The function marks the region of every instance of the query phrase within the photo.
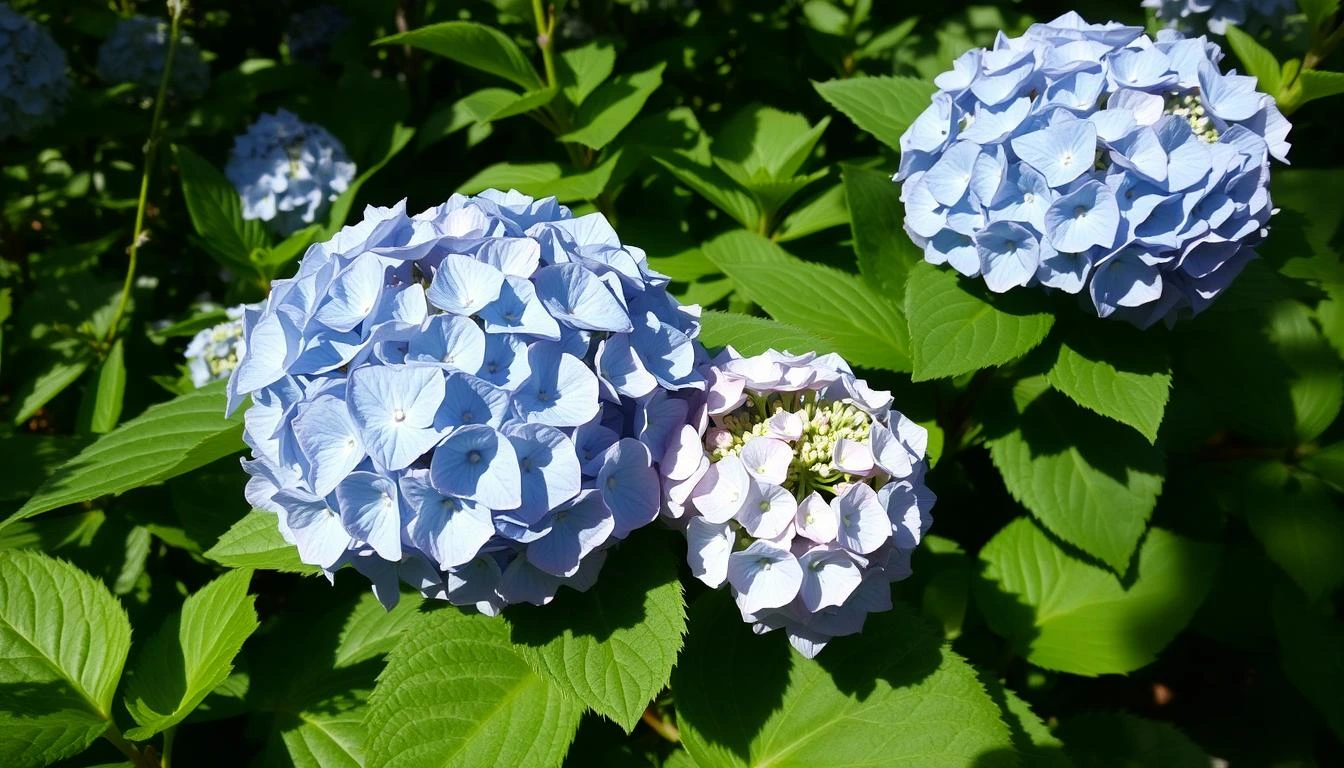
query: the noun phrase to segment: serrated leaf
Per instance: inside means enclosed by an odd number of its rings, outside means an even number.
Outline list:
[[[185,599],[180,613],[173,615],[140,649],[136,664],[131,669],[125,696],[126,709],[140,726],[126,731],[127,738],[137,741],[147,740],[155,734],[180,722],[196,708],[204,698],[228,677],[242,645],[258,626],[254,597],[247,594],[252,571],[240,568],[225,574]]]
[[[1326,609],[1309,605],[1302,595],[1287,585],[1281,585],[1275,590],[1271,603],[1271,613],[1279,647],[1279,660],[1289,680],[1320,713],[1337,738],[1344,739],[1344,701],[1338,693],[1344,685],[1344,625]]]
[[[254,509],[232,526],[204,555],[208,558],[222,565],[233,568],[248,568],[300,573],[316,573],[319,569],[301,562],[294,546],[284,540],[277,527],[278,523],[275,513]]]
[[[362,743],[366,735],[362,725],[363,709],[329,712],[319,710],[306,712],[282,719],[279,725],[279,735],[293,768],[363,768],[365,761]]]
[[[773,234],[773,240],[782,243],[804,237],[829,228],[843,225],[850,222],[850,212],[846,205],[844,184],[836,184],[791,208]]]
[[[1228,25],[1225,34],[1229,46],[1243,65],[1245,73],[1256,78],[1259,91],[1275,97],[1279,94],[1281,87],[1281,67],[1274,54],[1264,47],[1253,37],[1235,26]]]
[[[173,148],[179,170],[183,194],[193,226],[202,247],[224,266],[250,273],[255,271],[251,261],[251,253],[266,248],[268,239],[260,220],[244,220],[242,213],[241,199],[236,189],[220,171],[185,146],[175,145]]]
[[[1160,650],[1189,622],[1211,586],[1219,557],[1218,546],[1184,538],[1155,527],[1150,530],[1139,552],[1136,572],[1123,583],[1113,573],[1075,558],[1056,545],[1029,518],[1018,518],[999,531],[979,553],[985,569],[976,584],[976,600],[989,626],[1030,662],[1047,669],[1089,676],[1133,671],[1153,661]]]
[[[860,273],[868,284],[879,292],[889,296],[902,296],[910,269],[924,260],[921,250],[911,242],[902,225],[904,215],[899,186],[893,183],[888,173],[852,165],[843,165],[843,178],[846,201],[850,212],[851,229]]]
[[[835,351],[832,345],[819,337],[790,325],[765,318],[726,312],[708,310],[702,313],[700,342],[711,348],[730,345],[743,355],[754,355],[772,349],[800,354],[814,351],[821,354]]]
[[[827,117],[813,127],[803,115],[786,112],[754,102],[738,110],[719,131],[712,144],[712,153],[715,158],[728,161],[742,170],[745,179],[762,180],[782,180],[795,176],[810,155],[830,121]],[[738,178],[740,183],[748,183],[742,178]]]
[[[618,75],[600,86],[583,101],[575,116],[572,130],[558,137],[562,141],[579,143],[595,150],[603,148],[615,138],[638,114],[651,94],[661,85],[665,63],[660,63],[650,68],[636,73]]]
[[[114,343],[99,368],[98,377],[93,385],[95,392],[90,419],[89,430],[96,434],[106,433],[114,429],[121,416],[126,379],[123,341],[119,337]]]
[[[1117,712],[1113,713],[1089,713],[1068,718],[1061,723],[1056,732],[1065,744],[1066,752],[1078,765],[1093,768],[1127,768],[1138,765],[1148,768],[1207,768],[1211,764],[1210,757],[1185,735],[1168,724]]]
[[[717,167],[700,163],[683,153],[675,152],[655,152],[652,156],[677,179],[727,214],[744,227],[754,229],[761,225],[761,211],[750,194]]]
[[[64,466],[20,509],[0,524],[0,529],[11,523],[70,504],[158,483],[204,465],[242,449],[242,412],[235,413],[231,418],[224,418],[226,382],[220,381],[149,408],[139,416],[100,438]]]
[[[600,85],[613,73],[616,55],[615,50],[610,41],[596,40],[581,46],[567,49],[561,52],[557,60],[557,78],[561,85],[563,94],[570,103],[577,107]]]
[[[1116,323],[1066,328],[1053,365],[1047,375],[1050,384],[1075,402],[1097,413],[1133,427],[1151,442],[1155,442],[1169,396],[1172,376],[1170,357],[1160,338]]]
[[[885,145],[900,152],[899,139],[907,128],[930,103],[937,87],[931,82],[909,77],[885,77],[858,77],[812,84],[818,93],[836,109],[848,116],[858,127],[871,134]]]
[[[495,618],[466,614],[454,609],[442,609],[419,615],[392,653],[369,702],[364,724],[369,738],[365,746],[368,768],[402,767],[435,768],[510,765],[550,768],[559,766],[576,731],[583,708],[548,679],[535,673],[509,641],[508,624]]]
[[[374,41],[374,45],[406,45],[433,53],[508,80],[529,91],[544,88],[544,83],[524,53],[508,36],[490,26],[466,21],[450,21],[429,25]]]
[[[994,679],[985,682],[989,693],[999,702],[1005,720],[1013,733],[1015,745],[1024,765],[1033,768],[1073,768],[1073,763],[1063,754],[1063,744],[1027,703],[1014,692]]]
[[[335,668],[350,667],[381,656],[392,650],[404,631],[415,619],[420,602],[419,596],[403,594],[394,608],[389,612],[371,592],[365,592],[359,598],[341,630],[333,662]]]
[[[906,284],[904,308],[911,338],[915,381],[950,377],[1010,362],[1034,348],[1045,338],[1054,322],[1054,314],[1033,308],[1030,298],[1020,294],[996,296],[991,301],[978,286],[967,286],[953,271],[918,263],[910,271]]]
[[[1344,93],[1344,73],[1324,70],[1306,69],[1299,74],[1298,85],[1301,90],[1300,100],[1296,101],[1298,105],[1311,101]]]
[[[1242,473],[1241,498],[1249,526],[1271,560],[1281,567],[1313,601],[1321,599],[1344,582],[1344,560],[1339,556],[1344,550],[1344,516],[1324,484],[1314,476],[1300,472],[1278,462],[1263,462]]]
[[[856,276],[823,265],[802,261],[761,236],[740,230],[721,235],[703,246],[705,255],[733,280],[739,294],[762,307],[772,318],[820,337],[852,363],[863,366],[898,371],[909,370],[909,342],[900,308],[867,286]]]
[[[0,552],[0,750],[8,767],[21,768],[44,765],[79,753],[110,726],[112,701],[130,645],[130,624],[120,604],[97,579],[69,564],[35,552],[11,550]]]
[[[701,768],[723,768],[743,766],[856,768],[860,766],[917,766],[921,768],[1015,765],[1009,732],[971,667],[937,639],[932,630],[900,602],[892,610],[868,616],[862,634],[834,640],[812,661],[793,651],[780,631],[755,636],[724,591],[708,593],[691,608],[691,633],[671,682],[683,744]]]

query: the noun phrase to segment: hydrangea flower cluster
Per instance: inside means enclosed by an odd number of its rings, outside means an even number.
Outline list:
[[[1224,35],[1229,25],[1240,27],[1266,22],[1276,23],[1296,9],[1293,0],[1142,0],[1142,7],[1154,9],[1156,17],[1168,26],[1190,34],[1196,34],[1206,29],[1213,34]]]
[[[214,381],[228,378],[236,367],[245,349],[242,316],[248,308],[257,309],[246,305],[240,305],[226,309],[227,321],[199,331],[191,340],[184,352],[193,386],[199,388]]]
[[[136,15],[120,20],[99,49],[97,67],[101,77],[111,83],[135,83],[145,95],[155,93],[162,77],[169,46],[170,27],[166,20]],[[168,90],[175,96],[186,99],[195,99],[204,94],[209,84],[209,70],[200,49],[189,35],[183,34],[178,38]]]
[[[303,122],[287,110],[281,109],[273,114],[263,114],[242,134],[236,137],[225,170],[226,176],[240,193],[244,219],[260,219],[279,235],[286,236],[316,221],[326,213],[332,201],[348,189],[357,168],[348,157],[341,142],[321,126]]]
[[[6,3],[0,3],[0,139],[31,134],[34,130],[52,123],[65,108],[70,86],[65,55],[46,29],[24,16],[15,12]]]
[[[927,431],[893,409],[890,393],[871,390],[837,355],[788,355],[772,351],[744,358],[729,347],[706,368],[708,385],[698,412],[675,436],[661,467],[664,477],[664,514],[684,524],[688,545],[687,559],[693,574],[713,588],[728,583],[742,616],[759,633],[783,627],[795,649],[811,658],[833,637],[859,633],[868,613],[890,609],[890,583],[910,575],[910,556],[930,525],[934,496],[924,483]]]
[[[703,388],[698,310],[681,307],[666,291],[668,279],[650,270],[641,249],[623,245],[600,213],[577,217],[554,200],[492,191],[473,197],[454,196],[444,204],[408,218],[403,206],[367,209],[363,221],[308,249],[294,278],[276,281],[264,306],[243,313],[247,351],[228,383],[231,411],[250,392],[253,404],[245,413],[245,439],[252,449],[247,497],[255,507],[276,513],[279,529],[304,561],[332,572],[347,562],[371,579],[380,600],[395,602],[399,579],[430,595],[492,614],[511,602],[548,603],[560,585],[587,589],[605,557],[604,548],[659,516],[658,459],[688,413],[676,390]]]
[[[350,19],[340,8],[324,4],[299,11],[292,16],[287,29],[286,38],[290,55],[297,60],[319,61],[326,55],[337,35],[349,25]]]
[[[980,276],[995,293],[1037,284],[1075,294],[1087,292],[1099,316],[1116,315],[1142,326],[1201,310],[1229,285],[1253,254],[1273,211],[1268,190],[1270,156],[1286,161],[1288,122],[1253,78],[1219,71],[1221,49],[1203,38],[1188,39],[1164,29],[1154,41],[1139,28],[1117,24],[1091,25],[1072,12],[1048,24],[1035,24],[1020,38],[999,37],[992,50],[971,49],[934,80],[940,91],[900,139],[901,161],[895,180],[902,183],[906,230],[932,264],[948,264],[965,276]]]

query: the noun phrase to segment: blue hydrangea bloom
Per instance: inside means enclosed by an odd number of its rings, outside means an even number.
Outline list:
[[[684,406],[663,459],[663,514],[686,531],[690,571],[711,587],[729,586],[742,615],[759,633],[783,627],[794,647],[809,658],[818,654],[831,638],[860,632],[867,614],[890,608],[890,583],[910,575],[910,556],[931,524],[935,497],[925,484],[927,431],[892,408],[891,394],[872,390],[837,355],[788,355],[772,351],[745,359],[729,346],[706,368],[707,390],[679,396]]]
[[[111,83],[135,83],[144,95],[156,94],[161,80],[169,45],[170,26],[166,20],[137,15],[119,21],[98,51],[97,69],[102,78]],[[208,87],[210,79],[208,66],[199,48],[189,35],[181,34],[175,51],[169,89],[171,94],[184,99],[195,99],[204,94]]]
[[[193,386],[199,388],[213,381],[229,378],[244,351],[242,316],[247,309],[256,309],[245,304],[226,309],[227,321],[199,331],[191,340],[184,352]]]
[[[1022,38],[999,37],[992,50],[971,49],[934,80],[939,89],[929,106],[901,136],[900,184],[907,232],[932,264],[947,264],[965,276],[982,277],[991,292],[1037,285],[1087,297],[1100,317],[1115,316],[1143,326],[1202,310],[1233,281],[1264,237],[1273,210],[1268,189],[1271,156],[1286,163],[1288,123],[1269,96],[1257,91],[1255,78],[1219,71],[1222,50],[1210,41],[1163,29],[1154,41],[1139,28],[1116,24],[1090,25],[1071,12],[1048,24],[1034,24]]]
[[[394,602],[401,581],[429,595],[493,614],[511,602],[548,603],[562,584],[581,590],[592,584],[609,546],[659,516],[659,469],[671,436],[688,419],[684,392],[703,391],[705,353],[698,343],[698,309],[681,307],[667,292],[667,278],[651,270],[641,249],[623,244],[601,213],[577,217],[554,200],[490,191],[475,197],[456,196],[414,217],[398,206],[366,209],[363,221],[308,249],[294,277],[276,281],[265,304],[243,311],[246,352],[229,380],[229,410],[252,398],[245,416],[249,502],[276,515],[280,531],[306,561],[331,573],[347,563],[371,579],[380,600]]]
[[[1241,27],[1263,23],[1279,24],[1284,16],[1293,12],[1295,8],[1294,0],[1142,0],[1142,7],[1154,9],[1156,17],[1168,26],[1190,34],[1197,34],[1205,30],[1218,35],[1224,35],[1229,25]]]
[[[261,220],[281,236],[286,236],[324,217],[332,201],[347,190],[355,175],[356,165],[347,157],[343,144],[321,126],[304,122],[282,108],[273,114],[264,114],[242,134],[236,138],[224,173],[241,194],[244,218]]]
[[[57,45],[48,31],[23,15],[16,13],[6,3],[0,3],[0,139],[16,136],[27,136],[37,129],[50,124],[59,116],[67,103],[70,85],[65,54]]]
[[[320,61],[328,52],[337,35],[349,25],[350,19],[340,8],[324,4],[305,9],[296,13],[291,18],[285,35],[290,55],[295,59],[311,61]]]

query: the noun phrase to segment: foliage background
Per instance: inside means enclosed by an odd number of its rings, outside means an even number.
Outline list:
[[[542,55],[533,3],[515,1],[339,2],[352,21],[320,64],[290,61],[282,33],[299,2],[193,2],[182,23],[211,58],[212,86],[200,101],[166,103],[128,312],[117,319],[151,119],[146,98],[94,75],[97,46],[123,11],[166,14],[158,4],[18,0],[15,8],[45,22],[68,55],[77,90],[65,119],[32,140],[0,143],[0,410],[0,752],[8,765],[154,763],[341,765],[1175,765],[1337,765],[1344,761],[1344,637],[1338,588],[1344,580],[1344,433],[1338,419],[1344,395],[1344,278],[1338,239],[1344,194],[1337,100],[1311,101],[1294,114],[1292,168],[1276,167],[1273,235],[1226,296],[1193,322],[1140,332],[1041,293],[996,297],[927,264],[900,231],[894,140],[928,100],[932,79],[961,51],[1066,11],[1143,24],[1137,2],[882,3],[652,0],[570,0],[548,36],[558,54]],[[578,210],[599,210],[693,301],[707,306],[706,343],[839,350],[934,434],[935,533],[914,557],[915,577],[895,586],[898,607],[809,663],[775,634],[754,638],[723,599],[683,573],[681,539],[658,529],[637,535],[607,566],[598,591],[492,621],[405,600],[386,615],[357,576],[316,579],[242,501],[240,422],[223,420],[219,385],[189,395],[180,354],[191,333],[223,317],[199,304],[256,301],[304,250],[365,205],[407,200],[412,211],[491,186],[559,196]],[[324,223],[280,243],[243,224],[219,174],[233,137],[259,114],[282,106],[325,126],[343,140],[364,179]],[[1302,54],[1311,34],[1301,13],[1260,38],[1280,62]],[[489,26],[505,41],[477,47],[430,25],[454,20]],[[513,45],[528,62],[501,79],[498,52]],[[1303,2],[1309,18],[1333,20],[1336,3]]]

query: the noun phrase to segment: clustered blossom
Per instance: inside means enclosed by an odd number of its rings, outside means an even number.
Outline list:
[[[0,140],[12,136],[27,136],[37,129],[50,124],[58,117],[67,103],[70,85],[65,54],[58,46],[48,31],[23,15],[16,13],[6,3],[0,3]]]
[[[241,305],[225,310],[229,320],[199,331],[192,339],[184,352],[193,386],[199,388],[214,381],[228,378],[236,367],[245,349],[242,318],[245,311],[252,307]]]
[[[1188,39],[1164,29],[1154,41],[1139,28],[1116,24],[1090,25],[1071,12],[1048,24],[1034,24],[1022,38],[999,37],[992,50],[971,49],[934,80],[940,91],[900,139],[901,161],[895,180],[902,183],[906,230],[932,264],[948,264],[965,276],[982,276],[989,290],[1003,292],[1020,286],[1041,285],[1076,295],[1087,291],[1099,316],[1116,315],[1142,326],[1203,309],[1232,282],[1265,236],[1272,209],[1268,188],[1270,156],[1286,161],[1288,124],[1271,97],[1257,91],[1255,78],[1220,72],[1221,49],[1203,38]]]
[[[1224,35],[1229,25],[1241,27],[1266,23],[1279,24],[1284,16],[1294,12],[1294,0],[1142,0],[1142,7],[1154,9],[1156,17],[1167,25],[1193,35],[1206,29],[1213,34]]]
[[[910,555],[932,522],[929,512],[936,498],[924,483],[927,431],[892,408],[891,394],[872,390],[836,355],[767,353],[745,359],[729,347],[706,368],[707,387],[694,417],[673,437],[661,467],[664,477],[664,514],[684,526],[688,543],[687,561],[694,575],[713,588],[729,584],[741,614],[759,633],[783,627],[795,648],[808,657],[815,656],[831,638],[859,632],[868,613],[890,609],[890,584],[910,575]]]
[[[287,29],[286,38],[289,51],[293,58],[302,60],[319,61],[325,57],[337,35],[349,25],[350,19],[340,8],[324,4],[302,10],[292,16]]]
[[[143,95],[151,95],[157,92],[166,62],[170,39],[170,26],[166,20],[136,15],[119,21],[98,51],[97,69],[101,77],[111,83],[135,83]],[[189,35],[180,34],[173,60],[169,84],[169,93],[184,99],[195,99],[204,94],[209,84],[209,70],[200,49]]]
[[[224,173],[240,193],[244,219],[260,219],[279,235],[286,236],[322,218],[334,200],[347,190],[355,175],[356,166],[347,156],[343,144],[323,127],[302,121],[286,110],[282,109],[273,114],[263,114],[242,134],[236,137]]]
[[[385,604],[396,600],[398,579],[438,598],[493,614],[511,602],[548,603],[561,584],[582,590],[592,584],[609,545],[658,517],[661,450],[685,420],[686,407],[668,394],[702,387],[698,310],[680,307],[666,291],[667,278],[650,270],[642,250],[622,244],[602,214],[577,217],[554,200],[491,191],[472,198],[455,195],[444,204],[408,218],[403,207],[368,208],[363,221],[308,249],[294,278],[276,281],[264,306],[243,313],[247,352],[229,380],[230,410],[250,393],[253,405],[245,413],[245,439],[252,449],[247,497],[253,506],[276,513],[280,531],[305,561],[332,572],[346,563],[368,576]]]

